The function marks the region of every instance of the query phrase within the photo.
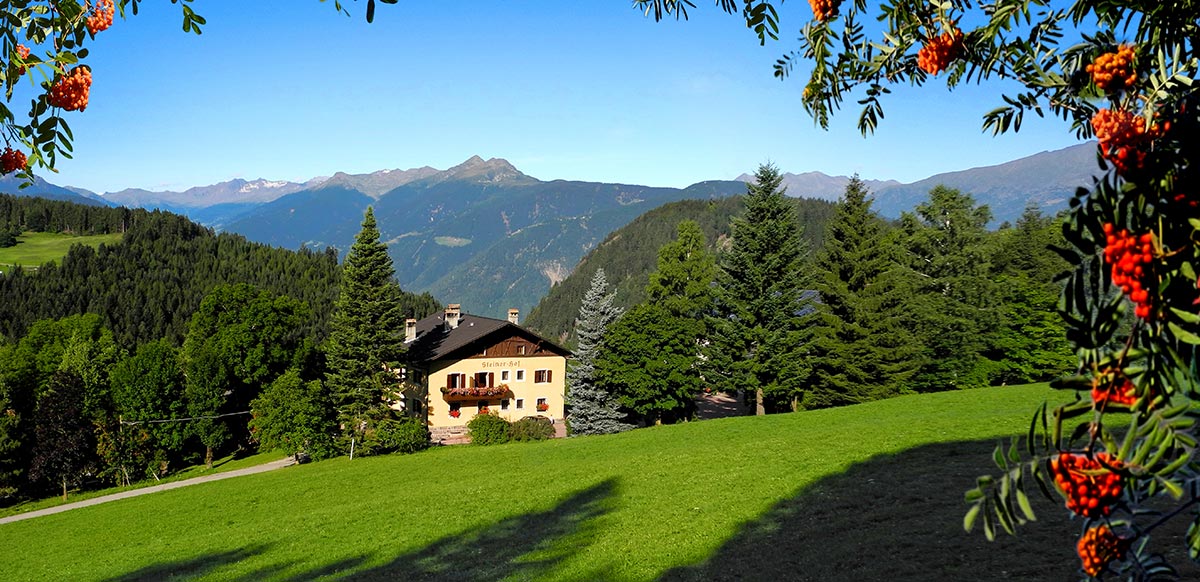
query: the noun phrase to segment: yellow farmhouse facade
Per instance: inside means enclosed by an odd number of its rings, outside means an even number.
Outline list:
[[[409,366],[404,375],[403,394],[393,405],[411,415],[425,418],[436,441],[465,431],[465,425],[478,414],[494,413],[513,422],[528,416],[543,416],[558,424],[562,423],[565,413],[565,380],[568,351],[520,326],[517,310],[510,310],[507,321],[463,313],[459,305],[451,304],[443,312],[418,320],[406,320],[406,338]]]

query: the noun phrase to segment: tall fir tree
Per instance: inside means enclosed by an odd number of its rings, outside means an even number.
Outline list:
[[[784,197],[781,174],[773,165],[763,164],[756,170],[755,181],[747,186],[744,213],[732,222],[732,245],[721,257],[710,336],[706,351],[707,365],[706,377],[720,390],[740,391],[755,402],[758,415],[765,414],[769,399],[773,408],[782,408],[800,396],[807,367],[801,354],[803,320],[810,307],[804,270],[807,253],[794,207]]]
[[[626,430],[634,427],[625,421],[627,415],[619,410],[615,396],[598,385],[595,374],[595,364],[603,337],[610,325],[620,317],[623,310],[613,305],[614,294],[609,292],[605,271],[601,268],[596,271],[581,305],[576,330],[578,343],[566,377],[568,394],[567,398],[570,409],[567,425],[571,435],[609,434]]]
[[[395,378],[384,367],[397,367],[404,351],[403,332],[402,292],[394,277],[394,268],[385,244],[381,242],[372,207],[367,208],[361,229],[344,262],[339,297],[335,305],[327,348],[327,364],[326,381],[342,421],[352,432],[373,409],[382,407],[385,387]]]
[[[985,357],[986,349],[993,341],[999,314],[997,288],[989,275],[990,241],[985,227],[992,217],[987,205],[977,206],[971,195],[943,186],[936,186],[930,191],[928,200],[917,206],[914,213],[904,213],[900,224],[907,265],[917,276],[915,291],[906,302],[910,328],[917,331],[923,351],[921,368],[912,380],[917,391],[933,391],[986,386],[998,363]]]
[[[823,247],[814,260],[814,286],[818,294],[816,323],[809,328],[810,338],[807,349],[811,370],[802,404],[804,408],[817,408],[862,402],[903,393],[916,368],[918,347],[913,344],[914,338],[904,327],[895,324],[900,315],[897,311],[898,275],[897,247],[886,231],[886,224],[872,212],[868,189],[856,174],[848,183],[833,218],[827,225]]]

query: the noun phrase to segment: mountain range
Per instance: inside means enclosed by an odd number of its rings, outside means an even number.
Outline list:
[[[41,179],[22,191],[16,178],[0,178],[0,191],[87,203],[157,208],[183,214],[207,226],[244,235],[251,240],[289,248],[334,246],[344,253],[352,243],[366,208],[373,205],[382,235],[389,246],[399,280],[406,290],[431,292],[443,301],[461,303],[474,314],[500,316],[511,306],[526,312],[556,283],[563,280],[581,258],[609,234],[645,212],[669,202],[688,199],[715,199],[743,193],[748,175],[673,188],[561,180],[543,181],[525,174],[504,159],[474,157],[444,171],[429,167],[358,174],[339,173],[302,182],[239,179],[173,193],[131,189],[99,195],[82,189],[57,186]],[[1099,170],[1095,162],[1095,145],[1090,143],[1028,157],[1003,164],[937,175],[908,185],[892,180],[866,181],[875,196],[875,209],[891,219],[919,204],[934,185],[943,184],[969,192],[992,209],[996,223],[1017,218],[1027,203],[1037,203],[1046,213],[1062,210],[1077,187],[1088,185]],[[812,172],[783,176],[790,196],[837,200],[849,178]]]

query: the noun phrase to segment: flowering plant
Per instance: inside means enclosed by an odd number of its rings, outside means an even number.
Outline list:
[[[488,406],[482,406],[481,408],[480,406],[478,413],[481,414],[488,414],[490,411]]]
[[[545,412],[549,409],[549,405],[548,404],[543,402],[536,405],[536,409],[541,412]]]
[[[444,394],[450,396],[473,397],[497,397],[508,393],[509,389],[505,383],[494,387],[461,387],[447,388],[443,389]]]
[[[459,418],[461,413],[459,409],[454,409],[450,410],[449,415],[454,418]]]

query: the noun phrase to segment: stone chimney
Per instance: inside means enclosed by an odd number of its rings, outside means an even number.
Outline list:
[[[519,310],[515,308],[508,309],[508,321],[515,325],[519,325]]]
[[[448,304],[445,310],[444,318],[447,328],[452,330],[457,328],[460,320],[461,306],[460,304]]]
[[[409,318],[405,320],[405,343],[410,343],[416,339],[417,331],[416,327],[417,323],[417,319]]]

